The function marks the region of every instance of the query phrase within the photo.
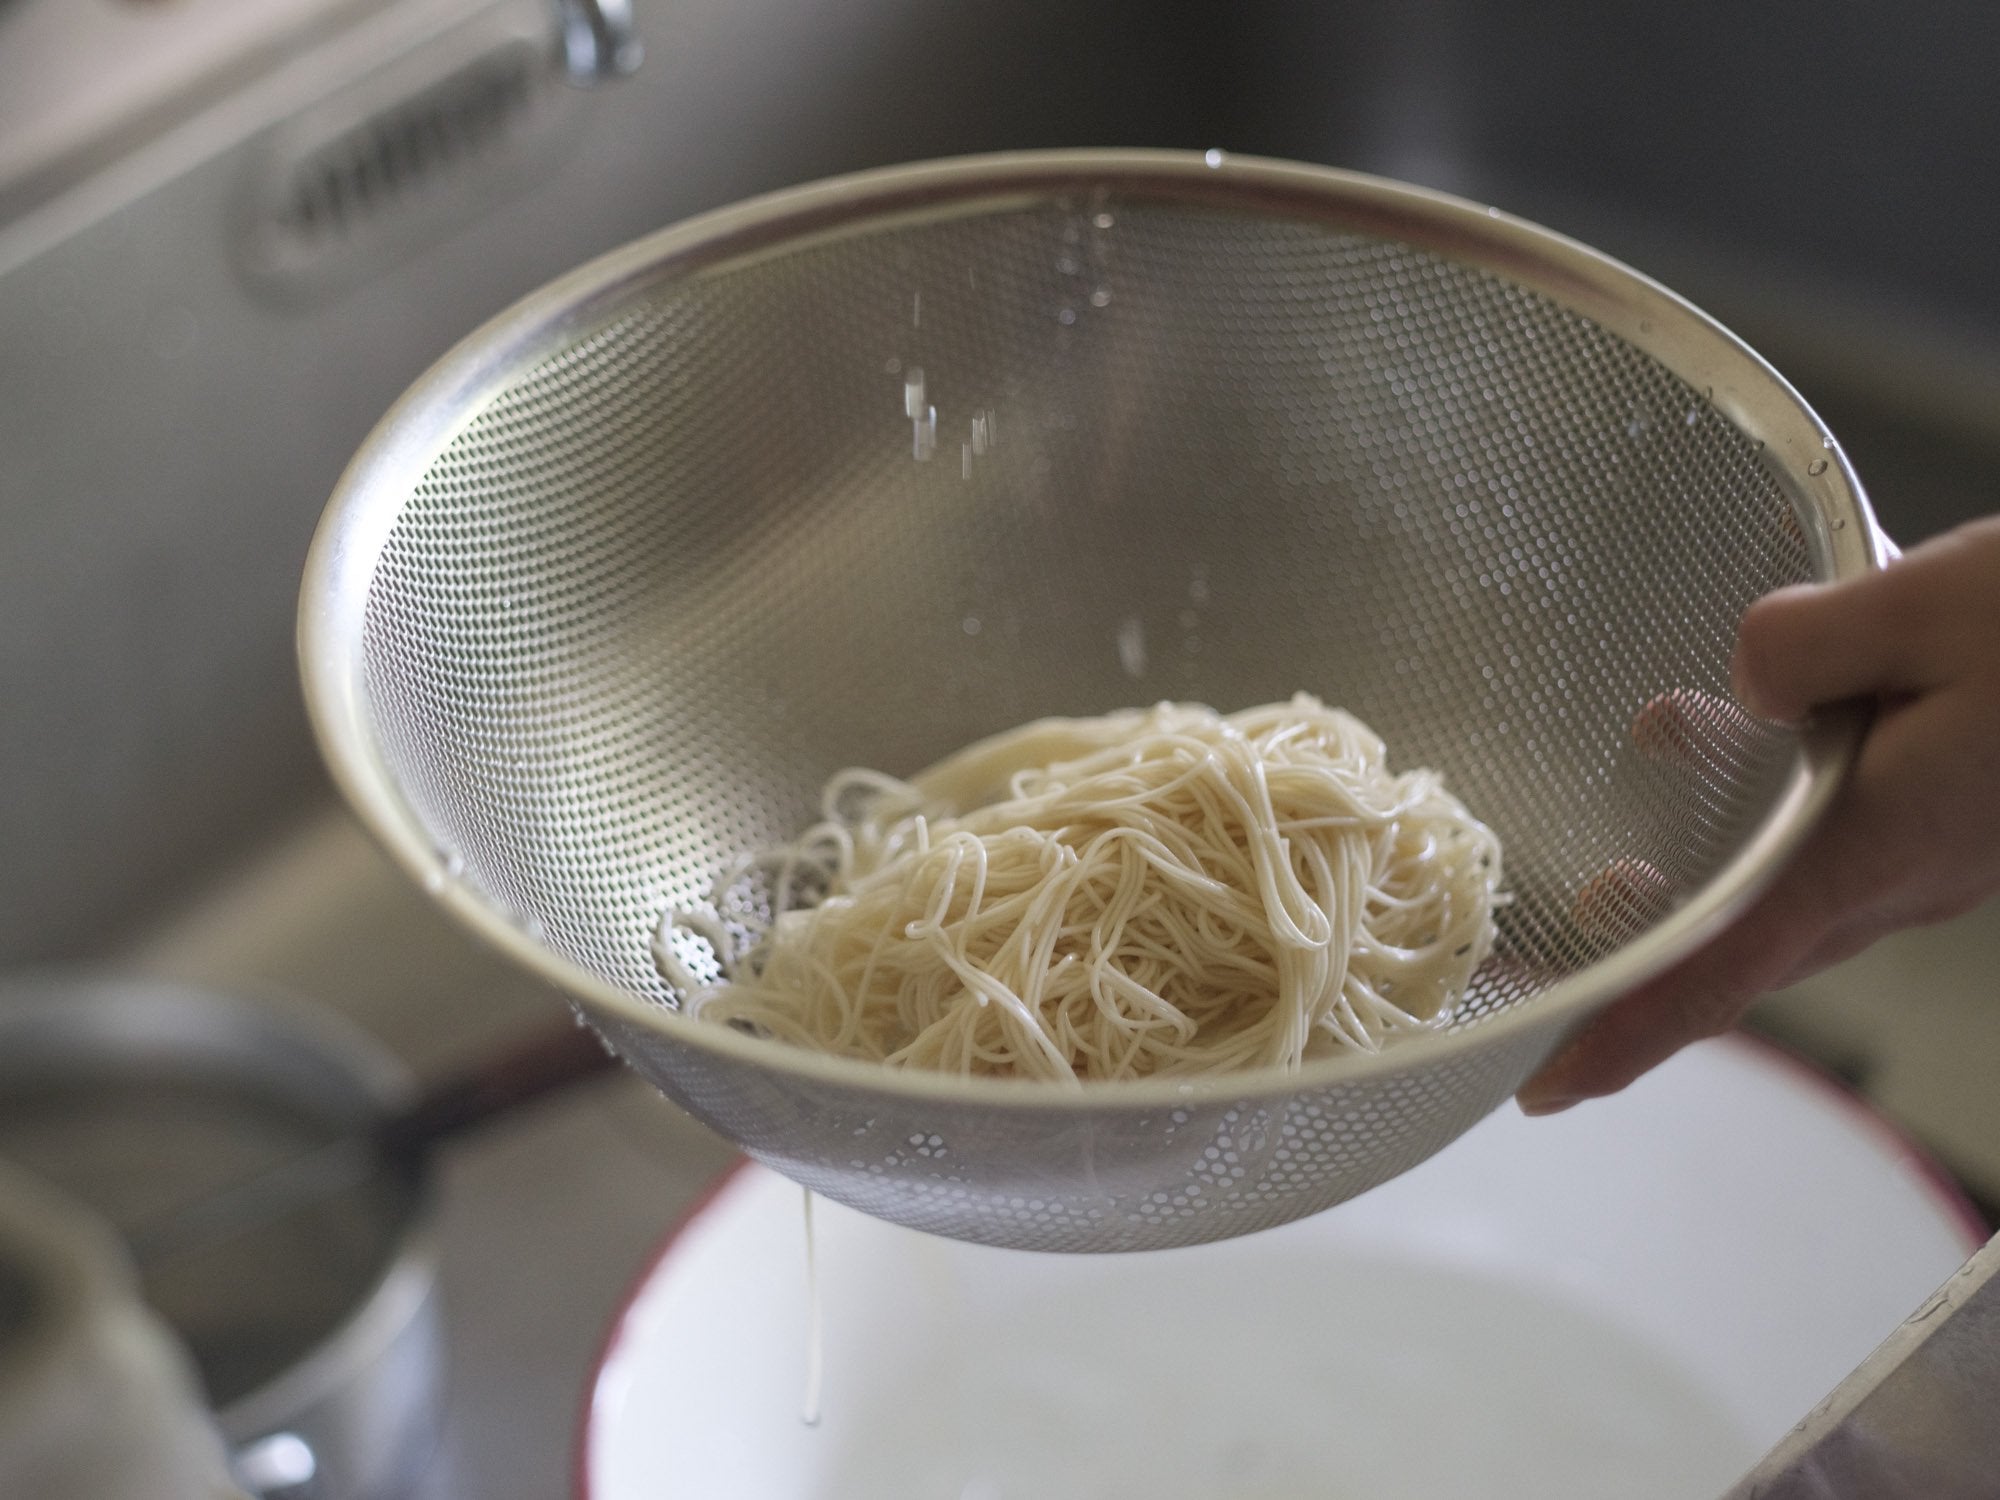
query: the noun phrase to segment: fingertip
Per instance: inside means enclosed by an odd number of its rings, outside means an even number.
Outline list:
[[[1515,1103],[1526,1117],[1541,1118],[1564,1112],[1583,1102],[1617,1092],[1632,1080],[1615,1049],[1607,1057],[1596,1027],[1587,1030],[1563,1049],[1515,1092]]]
[[[1558,1090],[1537,1089],[1532,1082],[1515,1095],[1515,1102],[1525,1116],[1537,1118],[1550,1116],[1567,1110],[1582,1102],[1582,1097]]]
[[[1728,697],[1697,688],[1679,687],[1654,695],[1634,716],[1627,733],[1635,749],[1648,759],[1666,765],[1697,769],[1712,764],[1730,764],[1756,730],[1750,714]]]
[[[1786,682],[1797,675],[1788,668],[1788,628],[1798,610],[1812,602],[1822,586],[1806,584],[1785,587],[1755,600],[1743,614],[1731,663],[1731,692],[1743,707],[1758,718],[1792,725],[1803,719],[1810,705],[1786,690]]]
[[[1620,942],[1656,924],[1672,907],[1676,887],[1666,874],[1650,862],[1632,857],[1616,858],[1583,885],[1572,902],[1571,913],[1579,931],[1586,937],[1597,941]]]
[[[1516,1092],[1516,1101],[1526,1115],[1539,1116],[1555,1113],[1587,1100],[1615,1094],[1690,1043],[1717,1030],[1711,1017],[1694,1015],[1680,999],[1688,989],[1670,979],[1631,993],[1594,1016],[1573,1036]]]
[[[1600,1017],[1558,1049],[1515,1093],[1515,1102],[1525,1116],[1542,1117],[1561,1112],[1605,1091],[1599,1086],[1601,1069],[1593,1052],[1603,1025]]]

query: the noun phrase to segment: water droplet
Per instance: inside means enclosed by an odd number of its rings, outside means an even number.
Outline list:
[[[1835,517],[1832,522],[1832,529],[1837,531],[1845,529],[1847,523],[1845,518]]]
[[[1485,211],[1488,217],[1498,219],[1501,215],[1501,210],[1495,206],[1488,206]]]
[[[465,862],[461,854],[454,851],[446,854],[443,859],[443,872],[446,878],[455,880],[463,876],[465,869]]]
[[[900,359],[892,356],[885,363],[884,368],[887,374],[896,374],[901,372],[902,364]]]
[[[906,374],[904,382],[904,414],[913,419],[920,417],[926,407],[926,378],[922,367],[912,367]]]
[[[1626,425],[1626,431],[1628,436],[1635,439],[1642,437],[1648,430],[1648,423],[1641,417],[1634,416]]]
[[[446,885],[446,878],[442,870],[433,868],[426,872],[424,879],[424,887],[427,892],[434,895],[442,892]]]
[[[1100,286],[1091,292],[1089,300],[1093,307],[1100,308],[1108,306],[1112,299],[1112,293],[1108,288]]]
[[[1058,273],[1066,276],[1077,274],[1079,267],[1077,260],[1071,256],[1065,255],[1058,257],[1055,263],[1055,267]]]
[[[1204,577],[1198,575],[1191,579],[1188,590],[1188,596],[1191,602],[1198,606],[1206,603],[1209,597],[1209,587],[1207,581]]]
[[[311,1447],[295,1433],[283,1431],[258,1439],[236,1453],[234,1466],[244,1477],[244,1482],[255,1486],[260,1493],[305,1485],[313,1480],[317,1472],[317,1459]]]
[[[1224,152],[1217,148],[1209,148],[1204,154],[1204,162],[1206,166],[1212,169],[1220,168],[1224,162]]]
[[[935,453],[937,428],[935,406],[926,407],[925,416],[913,420],[913,457],[919,461],[928,461]]]
[[[1685,424],[1690,427],[1696,426],[1699,423],[1700,413],[1698,408],[1690,408],[1685,415]]]
[[[970,445],[974,455],[984,455],[992,446],[995,434],[994,417],[991,409],[976,412],[971,420],[970,429]]]
[[[1064,326],[1073,326],[1077,320],[1077,314],[1074,308],[1064,306],[1057,314],[1057,321]]]
[[[913,327],[920,327],[921,323],[922,301],[921,292],[913,293],[912,316]]]
[[[1143,677],[1146,669],[1147,656],[1143,621],[1134,615],[1124,621],[1117,632],[1116,645],[1120,664],[1128,675],[1135,678]]]
[[[1807,471],[1809,475],[1817,476],[1822,474],[1828,469],[1828,460],[1821,458],[1812,461],[1808,466]]]
[[[1113,214],[1107,212],[1099,212],[1094,216],[1093,223],[1098,230],[1107,230],[1113,227],[1115,222]]]
[[[976,636],[982,631],[982,624],[981,620],[974,616],[965,616],[961,623],[961,630],[968,636]]]
[[[1822,436],[1821,445],[1823,449],[1832,450],[1835,446],[1835,440],[1830,434]]]

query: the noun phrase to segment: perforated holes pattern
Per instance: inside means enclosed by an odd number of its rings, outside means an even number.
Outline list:
[[[813,242],[656,287],[476,413],[405,503],[368,598],[365,687],[384,755],[431,836],[476,890],[555,950],[633,994],[670,1006],[647,946],[664,905],[697,901],[730,855],[797,830],[829,771],[855,763],[907,774],[970,739],[1033,717],[1183,697],[1231,709],[1309,689],[1374,723],[1401,765],[1431,764],[1505,839],[1511,892],[1500,946],[1454,1025],[1473,1028],[1631,938],[1719,869],[1768,809],[1797,752],[1789,736],[1747,720],[1701,754],[1666,765],[1634,749],[1632,721],[1660,693],[1723,693],[1736,618],[1759,592],[1812,575],[1792,505],[1742,432],[1645,353],[1535,292],[1398,242],[1163,203],[1080,195]],[[1449,1062],[1276,1101],[1191,1104],[1184,1120],[1094,1097],[1048,1111],[916,1104],[879,1090],[808,1084],[601,1017],[630,1061],[724,1132],[812,1186],[873,1213],[947,1234],[1037,1248],[1132,1249],[1241,1233],[1337,1202],[1428,1155],[1505,1098],[1555,1039],[1533,1027]],[[1601,870],[1643,860],[1659,889],[1579,922],[1577,898]],[[918,369],[936,418],[936,453],[923,460],[904,392]]]

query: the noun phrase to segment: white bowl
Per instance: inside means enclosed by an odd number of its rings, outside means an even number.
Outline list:
[[[1734,1038],[1693,1048],[1616,1098],[1538,1121],[1504,1108],[1423,1167],[1327,1214],[1242,1240],[1120,1257],[1068,1257],[997,1250],[923,1236],[818,1200],[813,1208],[824,1333],[823,1419],[805,1424],[809,1302],[801,1190],[758,1167],[733,1172],[680,1227],[639,1282],[607,1341],[582,1435],[578,1488],[590,1500],[1259,1500],[1313,1496],[1707,1500],[1726,1488],[1984,1240],[1976,1215],[1916,1151],[1851,1097],[1773,1050]]]

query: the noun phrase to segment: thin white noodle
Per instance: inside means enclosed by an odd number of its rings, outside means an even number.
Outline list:
[[[1391,774],[1379,738],[1354,717],[1303,695],[1225,717],[1203,706],[1169,704],[1092,719],[1043,721],[974,745],[907,783],[865,769],[838,772],[823,791],[824,819],[790,845],[737,862],[712,892],[715,914],[669,909],[653,944],[661,971],[692,1014],[787,1042],[897,1066],[1078,1081],[1278,1066],[1345,1049],[1374,1052],[1399,1034],[1443,1024],[1493,945],[1500,844],[1427,769]],[[676,931],[705,940],[723,978],[702,984],[673,950]]]

